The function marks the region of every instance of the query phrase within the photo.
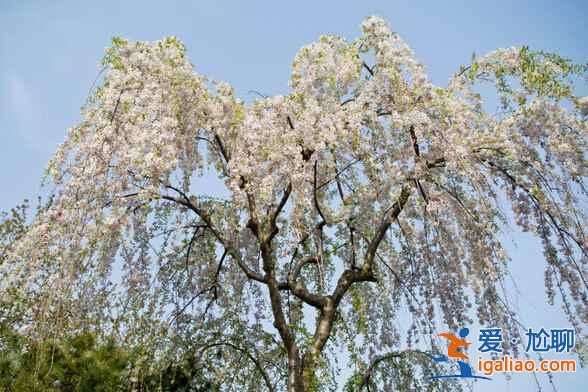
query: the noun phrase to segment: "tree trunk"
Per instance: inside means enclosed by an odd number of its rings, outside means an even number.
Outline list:
[[[295,347],[288,352],[288,392],[309,392],[305,385],[304,378],[302,361],[300,357],[298,349]]]
[[[317,366],[317,361],[308,354],[301,358],[298,349],[294,349],[289,353],[288,360],[288,392],[317,392],[316,377],[315,373]]]

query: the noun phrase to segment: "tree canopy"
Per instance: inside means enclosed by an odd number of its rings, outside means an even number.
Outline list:
[[[10,248],[1,266],[3,298],[28,304],[28,324],[48,334],[93,327],[150,349],[151,355],[176,357],[191,351],[200,366],[223,390],[316,391],[336,386],[339,349],[346,349],[353,375],[346,385],[351,390],[408,385],[430,390],[460,388],[421,380],[435,365],[418,348],[438,349],[434,336],[441,326],[454,330],[476,318],[484,325],[519,331],[504,285],[509,259],[500,238],[504,228],[515,225],[536,236],[544,247],[546,296],[553,302],[557,295],[576,332],[587,320],[586,158],[588,98],[575,95],[574,82],[585,80],[588,68],[553,54],[522,48],[498,49],[457,70],[445,87],[433,85],[409,46],[378,16],[365,19],[360,37],[352,41],[328,35],[302,48],[294,57],[288,95],[265,97],[246,102],[236,97],[231,85],[196,74],[182,43],[174,37],[151,43],[114,38],[103,60],[104,76],[83,109],[83,120],[70,131],[48,166],[48,182],[53,185],[52,202]],[[500,103],[496,112],[483,102],[482,92],[494,91]],[[213,193],[207,187],[212,176],[224,183],[225,192]],[[505,342],[505,350],[518,349]]]

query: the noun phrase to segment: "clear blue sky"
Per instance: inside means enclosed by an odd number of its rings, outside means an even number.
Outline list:
[[[299,47],[316,39],[322,34],[336,34],[352,39],[358,36],[361,20],[372,13],[382,16],[405,38],[425,64],[434,82],[443,86],[457,66],[468,61],[472,53],[482,54],[498,47],[528,45],[533,48],[555,51],[578,62],[588,62],[588,1],[558,1],[393,1],[251,1],[166,2],[101,0],[96,2],[0,0],[0,209],[8,209],[26,197],[34,197],[40,190],[40,177],[52,153],[65,136],[65,130],[80,120],[79,110],[98,71],[97,65],[113,34],[136,40],[154,40],[170,35],[178,36],[187,46],[190,58],[199,73],[230,82],[244,99],[249,99],[248,90],[255,90],[268,94],[286,93],[291,61]],[[514,275],[521,291],[519,306],[529,327],[558,327],[567,325],[559,309],[546,307],[542,286],[543,258],[536,242],[515,232],[518,248],[512,247]],[[518,375],[508,384],[502,379],[475,385],[475,391],[536,391],[531,377]],[[582,370],[576,374],[555,376],[559,391],[583,391],[588,389],[588,370]]]

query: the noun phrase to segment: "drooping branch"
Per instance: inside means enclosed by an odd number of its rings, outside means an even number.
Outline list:
[[[272,384],[269,376],[267,372],[262,365],[259,359],[252,355],[250,351],[244,348],[230,342],[224,341],[220,341],[222,342],[217,342],[206,345],[200,349],[200,355],[202,355],[208,350],[215,347],[225,346],[231,348],[244,354],[254,365],[261,374],[263,379],[266,386],[270,392],[274,392],[275,390]]]
[[[218,280],[220,272],[222,268],[223,263],[228,253],[226,248],[219,262],[213,282],[207,287],[201,290],[188,301],[182,308],[182,309],[175,313],[173,317],[171,318],[170,323],[171,324],[176,320],[177,320],[180,315],[184,313],[189,306],[199,297],[204,294],[208,292],[213,291],[213,298],[209,302],[206,307],[202,317],[206,317],[206,315],[211,305],[217,298],[217,290],[219,285]]]
[[[369,385],[374,374],[378,367],[381,363],[397,359],[409,355],[417,354],[427,358],[430,356],[426,353],[418,350],[408,350],[401,352],[393,352],[381,355],[374,358],[370,364],[361,378],[358,387],[358,391],[362,391],[365,387],[369,392],[370,388]]]
[[[488,166],[497,170],[511,183],[513,187],[520,189],[528,196],[539,213],[548,217],[550,224],[555,230],[564,244],[566,244],[566,237],[572,240],[578,247],[585,257],[588,257],[588,253],[580,240],[579,240],[561,225],[549,210],[543,207],[537,197],[533,193],[532,191],[522,184],[505,168],[498,164],[498,163],[488,159],[482,159]],[[588,288],[588,282],[587,282],[582,269],[577,263],[573,257],[571,259],[585,288]]]

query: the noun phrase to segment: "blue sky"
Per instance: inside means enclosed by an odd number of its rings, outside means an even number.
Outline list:
[[[247,91],[256,90],[266,94],[286,94],[291,61],[299,48],[325,34],[336,34],[352,39],[358,36],[361,19],[372,14],[383,16],[409,43],[426,66],[433,81],[443,86],[455,69],[470,59],[472,52],[482,54],[498,47],[528,45],[532,48],[557,52],[578,62],[588,62],[588,3],[583,1],[392,1],[297,1],[293,2],[261,1],[156,2],[132,1],[121,2],[104,0],[98,2],[1,0],[0,10],[0,209],[8,209],[26,197],[33,198],[39,193],[41,175],[52,153],[65,136],[65,131],[80,119],[79,111],[98,72],[98,63],[112,36],[117,35],[136,40],[154,40],[170,35],[178,36],[187,46],[190,58],[198,72],[213,78],[230,82],[244,99],[252,98]],[[523,316],[530,326],[558,327],[566,324],[559,308],[546,307],[542,285],[543,258],[536,242],[515,231],[518,247],[511,246],[514,276],[521,292],[519,304]],[[509,385],[502,380],[476,384],[475,391],[506,390],[535,391],[533,380],[527,376],[514,376]],[[559,391],[581,391],[588,385],[588,370],[576,374],[555,376]]]

